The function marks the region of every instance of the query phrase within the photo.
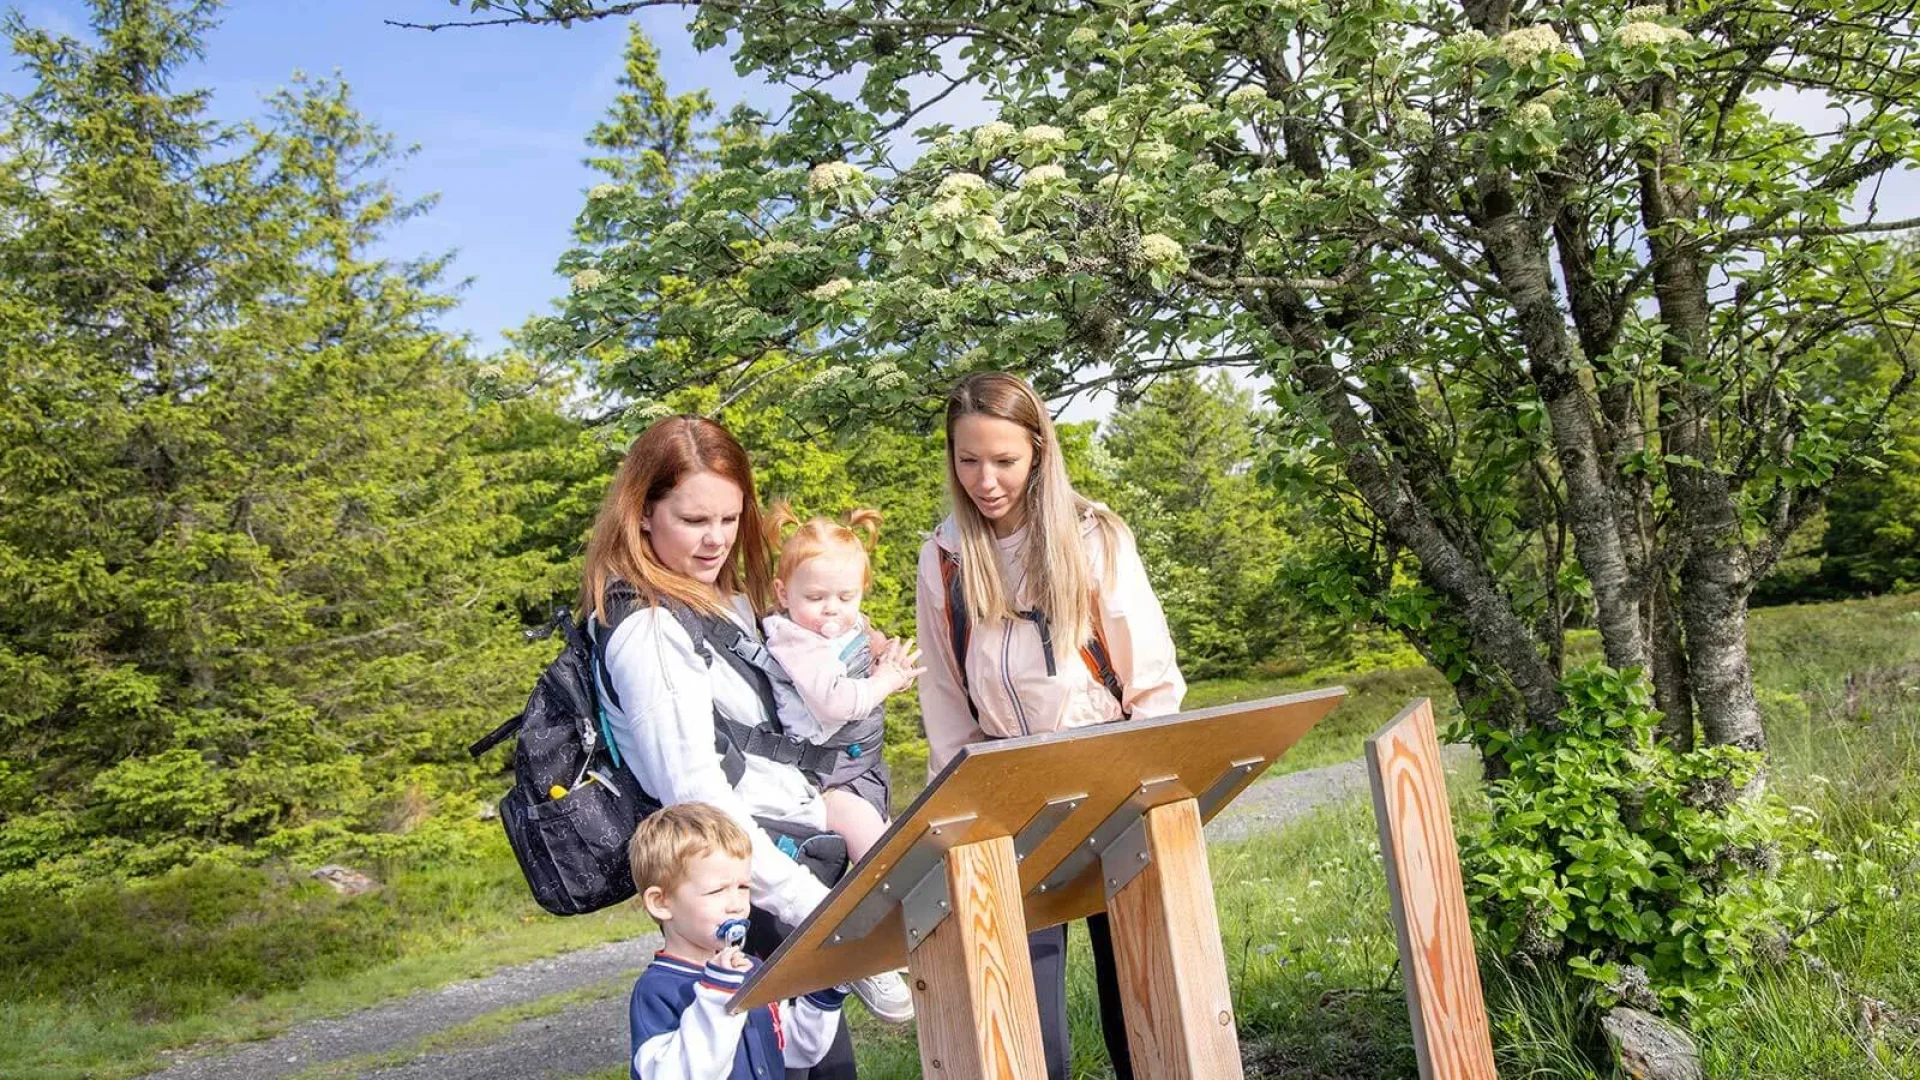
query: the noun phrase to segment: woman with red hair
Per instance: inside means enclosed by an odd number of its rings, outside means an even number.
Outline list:
[[[751,891],[755,914],[747,951],[763,957],[826,896],[828,889],[797,861],[793,837],[826,831],[822,794],[795,760],[782,759],[801,743],[780,736],[765,675],[741,658],[761,645],[756,619],[770,599],[770,564],[749,458],[723,426],[701,417],[679,416],[658,421],[636,440],[617,471],[588,542],[581,602],[596,643],[600,695],[613,750],[646,792],[665,805],[697,801],[720,807],[741,824],[752,840]],[[855,989],[876,1015],[893,1022],[911,1017],[911,999],[898,976],[890,973],[857,983]],[[817,1078],[854,1076],[852,1055],[843,1030],[838,1045],[810,1075]]]

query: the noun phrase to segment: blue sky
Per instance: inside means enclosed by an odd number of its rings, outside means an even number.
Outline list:
[[[211,88],[215,116],[233,121],[257,114],[262,96],[286,84],[294,72],[341,76],[352,88],[358,109],[402,143],[420,147],[394,179],[409,197],[438,192],[440,205],[395,233],[388,248],[396,257],[454,251],[453,277],[471,279],[446,323],[488,348],[500,345],[499,333],[546,309],[565,286],[552,270],[594,175],[581,164],[584,134],[600,118],[616,89],[627,22],[609,19],[565,29],[521,27],[428,32],[387,27],[384,18],[425,21],[457,17],[461,11],[444,0],[230,0],[208,42],[206,59],[176,76],[175,88]],[[726,55],[693,51],[680,10],[646,14],[640,21],[660,49],[669,85],[678,91],[707,87],[722,109],[745,99],[770,107],[786,100],[783,92],[737,78]],[[13,0],[31,24],[84,37],[87,8],[79,0]],[[8,53],[0,93],[21,93],[31,86]]]

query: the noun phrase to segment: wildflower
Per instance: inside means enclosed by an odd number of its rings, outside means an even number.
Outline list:
[[[843,161],[821,163],[813,167],[809,174],[808,187],[812,193],[830,193],[855,182],[863,175],[858,167]]]
[[[1311,890],[1318,889],[1323,887],[1323,882],[1318,879],[1312,879],[1307,883],[1307,888]]]
[[[941,198],[959,198],[966,192],[984,189],[987,185],[985,180],[978,175],[970,172],[958,172],[949,175],[942,180],[936,191],[936,195]]]
[[[942,222],[955,222],[970,215],[971,211],[959,197],[952,196],[940,200],[931,205],[929,212],[934,220]]]
[[[1108,123],[1111,113],[1111,108],[1105,105],[1101,105],[1088,110],[1083,116],[1083,120],[1088,126],[1099,127]]]
[[[1549,126],[1553,123],[1553,114],[1550,106],[1536,100],[1523,104],[1512,113],[1512,119],[1516,125],[1525,128],[1535,128]]]
[[[1012,125],[1001,121],[994,121],[974,129],[972,143],[975,149],[984,153],[991,153],[997,151],[1016,135],[1016,130]]]
[[[1266,103],[1268,96],[1266,90],[1261,86],[1248,85],[1236,89],[1227,95],[1226,104],[1230,107],[1241,111],[1250,110]]]
[[[1164,142],[1155,140],[1141,143],[1133,150],[1133,160],[1149,168],[1165,164],[1174,154],[1174,147]]]
[[[1820,849],[1816,849],[1810,852],[1810,857],[1815,861],[1830,866],[1837,864],[1840,860],[1836,854]]]
[[[618,193],[620,189],[617,185],[609,183],[594,184],[589,190],[588,195],[589,200],[598,200],[610,197]]]
[[[1212,106],[1202,102],[1190,102],[1179,107],[1173,114],[1174,118],[1180,120],[1195,120],[1210,116],[1213,111]]]
[[[1066,138],[1065,132],[1057,126],[1042,124],[1037,124],[1022,129],[1019,135],[1020,142],[1025,146],[1043,148],[1056,146],[1064,142]]]
[[[1025,188],[1030,186],[1037,187],[1065,181],[1067,177],[1063,167],[1056,164],[1043,164],[1028,170],[1016,183],[1017,187]]]
[[[1623,14],[1622,23],[1645,22],[1657,22],[1668,14],[1665,8],[1659,5],[1641,5],[1629,9]]]
[[[837,277],[812,289],[809,294],[813,299],[825,302],[833,300],[853,289],[853,283],[843,277]]]
[[[1092,47],[1100,42],[1100,34],[1092,27],[1083,25],[1074,29],[1069,35],[1067,39],[1069,46],[1080,48]]]
[[[834,365],[816,374],[804,383],[800,389],[802,394],[824,389],[840,382],[852,374],[848,367],[841,365]]]
[[[599,270],[589,268],[580,271],[572,275],[571,282],[572,291],[576,293],[589,292],[602,286],[606,280],[606,275]]]
[[[1499,38],[1499,50],[1502,57],[1512,67],[1523,67],[1538,57],[1561,51],[1564,45],[1558,34],[1551,26],[1540,24],[1511,31]]]
[[[1166,269],[1185,270],[1187,263],[1187,257],[1183,247],[1177,240],[1160,233],[1147,233],[1140,238],[1140,248],[1142,256],[1149,265]]]
[[[1431,114],[1425,110],[1409,107],[1402,107],[1395,110],[1395,118],[1398,128],[1412,139],[1423,139],[1432,135],[1434,128]]]
[[[1646,21],[1635,21],[1624,24],[1615,32],[1615,40],[1624,47],[1635,48],[1650,46],[1656,47],[1690,40],[1692,35],[1684,29]]]

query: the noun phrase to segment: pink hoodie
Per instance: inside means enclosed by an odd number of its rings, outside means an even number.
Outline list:
[[[1115,720],[1127,714],[1137,718],[1177,713],[1186,689],[1162,610],[1130,534],[1123,533],[1116,546],[1110,572],[1089,521],[1084,528],[1094,581],[1107,583],[1096,589],[1095,610],[1124,694],[1118,703],[1081,659],[1078,642],[1055,642],[1055,674],[1049,677],[1037,628],[1023,619],[995,626],[976,623],[970,627],[966,682],[978,711],[978,724],[970,713],[952,648],[939,552],[958,550],[956,526],[949,517],[923,546],[918,568],[916,629],[926,671],[919,681],[919,694],[929,746],[928,775],[936,774],[967,744],[987,738],[1042,733]],[[1001,570],[1019,598],[1022,572],[1012,561],[1026,534],[1025,528],[997,541]]]

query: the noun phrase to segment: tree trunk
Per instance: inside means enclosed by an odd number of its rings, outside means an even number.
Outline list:
[[[1686,648],[1689,680],[1702,733],[1709,743],[1764,751],[1765,739],[1752,686],[1745,625],[1748,593],[1752,583],[1752,561],[1712,433],[1714,398],[1684,375],[1707,355],[1709,304],[1705,268],[1684,227],[1698,217],[1697,197],[1687,182],[1677,146],[1668,143],[1648,151],[1641,167],[1641,205],[1652,257],[1654,289],[1660,317],[1667,330],[1662,349],[1664,365],[1678,376],[1671,392],[1672,414],[1663,432],[1666,453],[1677,458],[1667,468],[1684,554],[1680,568],[1678,607]],[[1664,80],[1654,89],[1658,109],[1671,115],[1677,106],[1673,85]]]
[[[1260,306],[1273,334],[1303,357],[1292,374],[1298,388],[1319,402],[1345,461],[1344,472],[1388,532],[1419,559],[1423,578],[1454,605],[1471,632],[1472,650],[1488,670],[1504,673],[1524,700],[1528,722],[1548,726],[1556,722],[1564,704],[1556,673],[1545,663],[1537,642],[1490,571],[1463,553],[1448,537],[1430,509],[1412,496],[1393,461],[1383,456],[1367,434],[1366,421],[1357,413],[1338,370],[1328,361],[1319,329],[1297,299],[1274,298]]]
[[[1691,749],[1694,743],[1694,721],[1691,689],[1684,643],[1674,609],[1673,590],[1667,572],[1661,571],[1648,589],[1651,645],[1653,652],[1653,681],[1655,701],[1663,716],[1660,728],[1660,736],[1681,751]]]
[[[1593,587],[1597,618],[1608,663],[1618,669],[1647,668],[1649,658],[1637,588],[1615,519],[1615,496],[1602,470],[1594,404],[1574,371],[1563,311],[1555,298],[1547,255],[1534,227],[1504,189],[1487,190],[1478,218],[1489,259],[1515,310],[1533,378],[1550,419],[1550,431],[1567,490],[1567,516],[1578,560]]]

